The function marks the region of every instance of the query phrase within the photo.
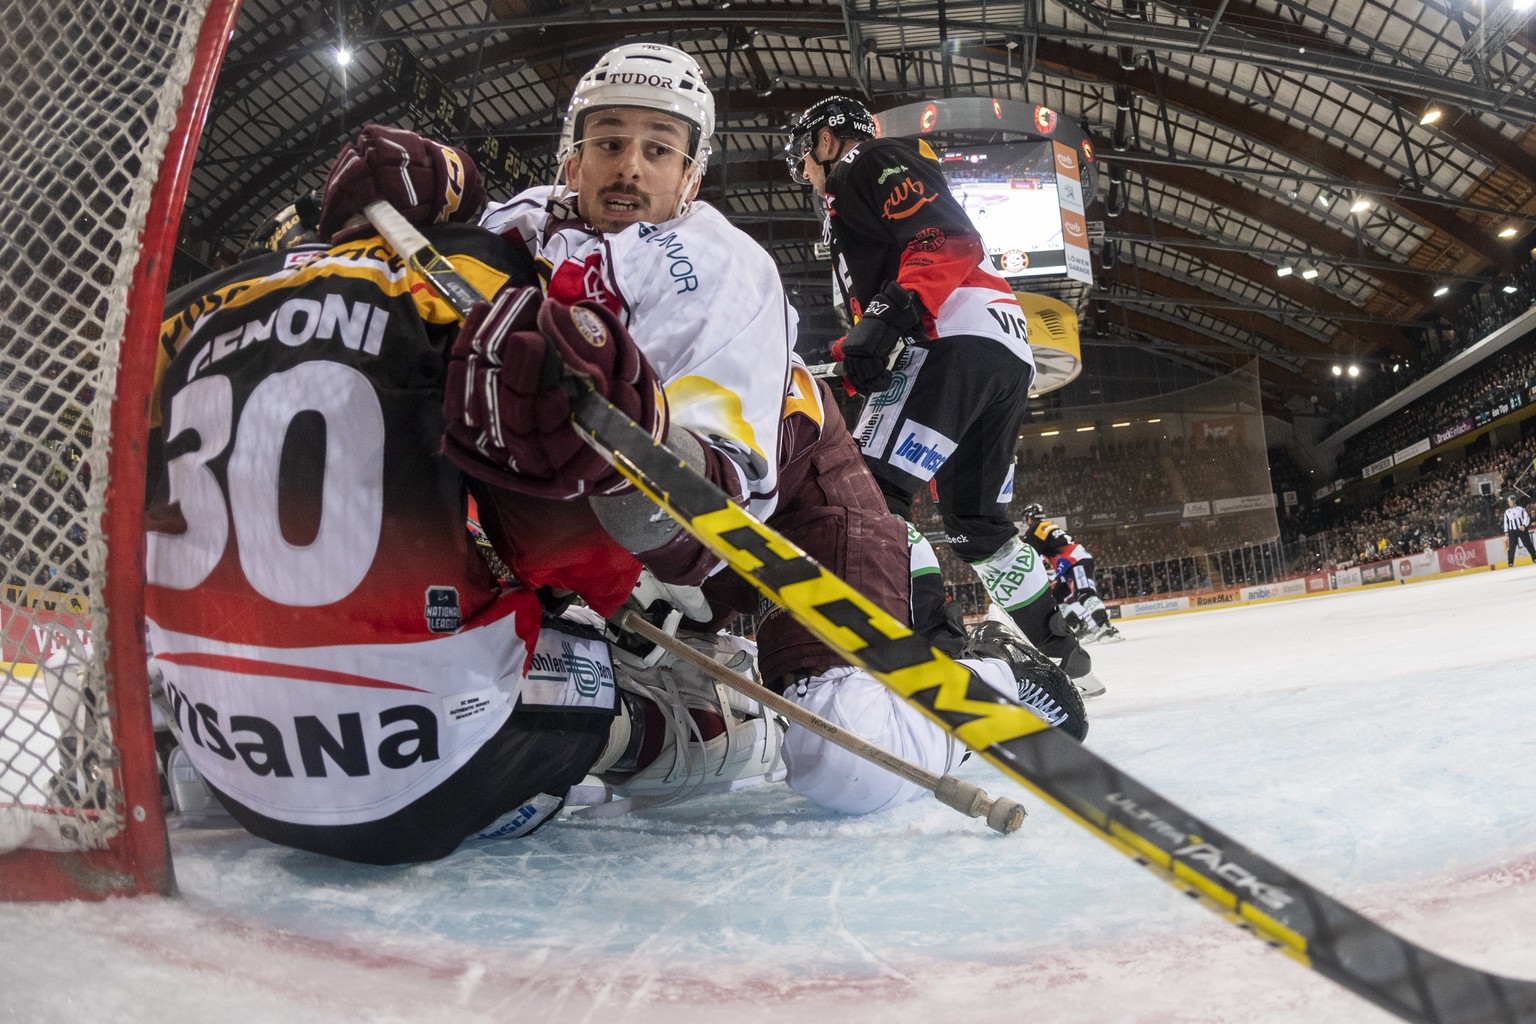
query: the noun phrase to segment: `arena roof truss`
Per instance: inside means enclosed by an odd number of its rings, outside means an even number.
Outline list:
[[[1393,361],[1421,358],[1465,303],[1494,293],[1536,245],[1536,5],[1505,0],[1265,0],[965,2],[954,0],[677,0],[668,4],[547,0],[328,0],[324,3],[246,0],[208,121],[183,225],[182,250],[205,263],[229,256],[263,217],[319,183],[340,143],[368,121],[395,123],[488,152],[493,196],[504,197],[516,183],[551,181],[560,117],[576,80],[608,47],[633,39],[673,43],[698,57],[717,92],[717,142],[704,193],[773,254],[811,333],[832,334],[830,267],[814,250],[822,234],[815,203],[790,180],[780,155],[784,126],[804,107],[833,91],[856,95],[877,112],[932,97],[982,95],[1047,106],[1085,126],[1098,150],[1101,190],[1089,210],[1096,284],[1041,287],[1078,308],[1086,363],[1097,347],[1135,347],[1210,376],[1258,357],[1271,412],[1336,398],[1331,364],[1348,360],[1373,373]]]

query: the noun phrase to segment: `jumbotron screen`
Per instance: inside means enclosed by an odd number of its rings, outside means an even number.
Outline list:
[[[1008,278],[1066,274],[1066,254],[1063,239],[1063,221],[1052,146],[1048,140],[949,151],[941,158],[943,172],[953,192],[980,234],[985,250],[997,272]]]

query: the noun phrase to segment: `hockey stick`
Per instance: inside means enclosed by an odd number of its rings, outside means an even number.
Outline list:
[[[845,372],[843,361],[817,364],[807,366],[807,370],[813,377],[824,379],[843,376]],[[894,369],[903,351],[907,348],[909,343],[905,340],[901,340],[893,349],[887,360],[887,369]]]
[[[589,391],[575,403],[575,422],[620,471],[697,539],[843,657],[867,670],[951,734],[1097,837],[1295,960],[1406,1021],[1428,1024],[1536,1024],[1536,982],[1499,976],[1449,960],[1377,924],[1244,847],[977,680],[837,577],[750,515],[599,396]],[[432,267],[432,283],[448,263],[395,211],[370,207],[368,217],[412,267]]]
[[[1020,828],[1026,813],[1021,804],[1004,797],[993,798],[977,786],[948,775],[939,776],[897,756],[843,729],[740,673],[730,669],[654,625],[635,612],[625,609],[611,620],[617,628],[637,634],[699,669],[711,677],[840,747],[930,792],[940,802],[971,817],[982,817],[992,829],[1004,835]]]
[[[1512,490],[1516,491],[1529,498],[1531,494],[1519,487],[1520,481],[1534,468],[1536,468],[1536,459],[1533,459],[1531,463],[1525,467],[1510,486]]]

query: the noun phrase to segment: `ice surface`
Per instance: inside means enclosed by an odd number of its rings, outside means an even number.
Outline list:
[[[1024,828],[1007,838],[930,800],[863,820],[833,817],[773,785],[611,820],[562,821],[528,840],[467,847],[441,863],[398,869],[362,868],[270,846],[231,830],[173,830],[179,897],[61,905],[0,905],[0,1022],[202,1024],[212,1021],[515,1024],[522,1022],[818,1022],[1063,1024],[1389,1021],[1388,1015],[1243,934],[1137,867],[975,758],[958,774],[1029,807]],[[1536,977],[1536,568],[1121,624],[1126,642],[1090,649],[1110,693],[1090,704],[1092,748],[1237,840],[1375,919],[1448,956],[1504,973]]]

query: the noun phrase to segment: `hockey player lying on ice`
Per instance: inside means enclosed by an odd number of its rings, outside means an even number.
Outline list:
[[[247,829],[274,841],[379,864],[442,857],[471,835],[524,836],[554,815],[570,786],[595,773],[623,792],[770,774],[780,756],[792,790],[847,814],[882,810],[926,792],[798,728],[743,716],[694,679],[683,699],[649,700],[573,609],[542,622],[536,590],[575,591],[596,614],[611,615],[630,593],[643,564],[699,622],[757,610],[756,596],[581,441],[569,424],[560,366],[578,368],[597,389],[735,498],[904,621],[908,619],[907,535],[884,505],[839,417],[823,415],[824,396],[792,355],[794,319],[769,256],[696,196],[709,151],[714,103],[693,60],[674,48],[635,43],[612,51],[576,86],[560,151],[564,187],[531,189],[484,215],[492,234],[448,224],[428,234],[494,302],[479,306],[456,332],[449,313],[354,216],[368,201],[388,199],[419,226],[469,218],[480,184],[467,155],[402,131],[372,126],[340,153],[328,179],[319,231],[332,245],[255,260],[183,291],[168,305],[159,406],[165,418],[149,558],[152,643],[173,702],[179,739],[221,800]],[[768,615],[758,631],[763,676],[797,702],[936,774],[959,762],[957,745],[868,675],[845,665],[781,613]],[[1074,692],[1059,670],[1020,645],[983,637],[967,664],[983,680],[1080,734],[1087,728]],[[486,535],[518,582],[499,590],[464,534],[465,491],[474,495]],[[935,641],[961,646],[936,616]],[[522,285],[531,263],[548,292]]]

